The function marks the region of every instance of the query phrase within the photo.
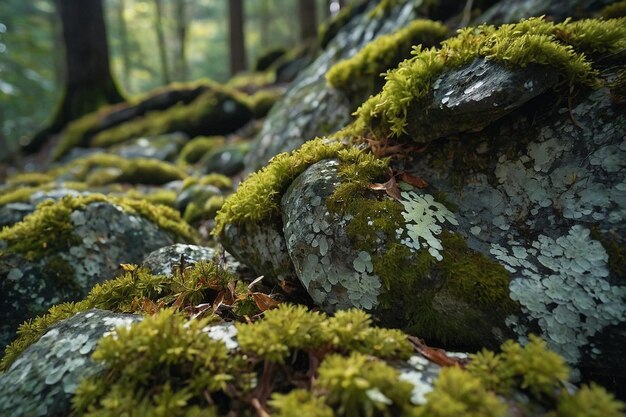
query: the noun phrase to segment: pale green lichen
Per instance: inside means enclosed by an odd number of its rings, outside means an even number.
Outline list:
[[[558,24],[546,21],[542,18],[532,18],[515,24],[508,24],[497,27],[485,25],[460,30],[458,35],[443,42],[440,49],[429,49],[415,48],[414,57],[403,62],[395,69],[388,72],[382,92],[366,101],[357,111],[357,121],[344,131],[357,137],[372,132],[381,137],[389,134],[400,135],[405,132],[409,106],[416,104],[429,94],[433,81],[446,70],[456,68],[468,64],[477,57],[484,57],[515,67],[521,67],[534,64],[548,66],[556,69],[563,81],[595,86],[599,81],[597,68],[585,55],[593,51],[609,54],[621,51],[626,47],[626,19],[602,20],[586,20],[575,22],[568,21]]]
[[[343,90],[351,96],[361,96],[366,92],[370,94],[380,88],[374,88],[377,81],[382,85],[381,73],[385,72],[402,60],[408,57],[412,45],[422,44],[426,47],[430,47],[443,40],[448,31],[447,27],[438,22],[422,19],[418,19],[410,23],[405,27],[392,34],[384,35],[379,37],[367,45],[353,57],[339,62],[329,69],[326,75],[327,82],[333,87]]]

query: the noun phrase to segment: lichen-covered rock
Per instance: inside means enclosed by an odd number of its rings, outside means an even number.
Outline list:
[[[90,357],[101,337],[119,326],[128,326],[142,318],[138,315],[122,314],[101,310],[89,310],[59,323],[46,332],[39,340],[22,353],[6,372],[0,374],[0,416],[31,417],[62,415],[69,415],[71,399],[82,379],[98,374],[105,367],[100,363],[95,363]]]
[[[19,323],[38,314],[42,314],[52,305],[82,297],[97,283],[114,277],[121,263],[138,263],[148,253],[158,248],[173,244],[175,239],[190,239],[192,235],[182,236],[176,233],[188,229],[171,209],[121,200],[108,200],[101,196],[67,197],[57,202],[50,201],[42,205],[32,214],[20,222],[2,232],[4,247],[0,253],[0,345],[4,346],[11,340]],[[122,203],[116,206],[115,201]]]
[[[396,31],[415,18],[415,4],[410,1],[397,5],[389,14],[372,17],[365,12],[353,18],[338,33],[319,57],[299,75],[281,100],[272,108],[256,141],[246,159],[246,171],[251,172],[261,167],[275,155],[279,153],[296,149],[307,140],[332,133],[346,125],[350,121],[351,105],[342,93],[327,85],[324,75],[338,60],[351,57],[372,40],[378,36]],[[378,2],[370,2],[370,9]]]
[[[256,274],[265,276],[268,283],[283,284],[296,283],[296,274],[291,260],[288,253],[285,240],[281,226],[271,222],[259,224],[257,223],[227,224],[221,236],[220,242],[228,252],[232,254],[238,261],[252,269]]]
[[[157,275],[173,275],[173,267],[180,266],[182,260],[186,266],[192,265],[202,260],[213,261],[219,264],[228,272],[235,273],[242,267],[229,253],[225,252],[221,253],[214,248],[183,244],[179,243],[161,248],[147,255],[142,262],[142,266],[147,267],[152,274]]]
[[[563,21],[567,18],[579,19],[588,17],[613,1],[610,0],[505,0],[497,2],[477,18],[475,20],[476,23],[487,23],[497,25],[505,23],[513,23],[525,18],[544,15],[551,20],[558,22]]]

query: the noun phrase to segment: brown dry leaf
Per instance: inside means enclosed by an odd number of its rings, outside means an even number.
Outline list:
[[[263,293],[255,292],[250,294],[259,309],[263,312],[270,309],[276,308],[280,303],[273,299],[269,296]]]
[[[443,367],[458,366],[463,367],[467,361],[461,359],[448,356],[445,351],[441,349],[428,347],[422,340],[418,338],[413,336],[409,336],[409,340],[413,346],[416,351],[422,355],[427,359],[436,364]]]
[[[383,183],[373,183],[368,185],[369,188],[373,190],[383,190],[392,198],[396,200],[400,201],[401,197],[400,190],[394,176],[392,176],[387,182]]]
[[[411,185],[418,188],[422,189],[428,187],[429,184],[421,177],[410,174],[407,172],[402,172],[400,175],[402,181]]]

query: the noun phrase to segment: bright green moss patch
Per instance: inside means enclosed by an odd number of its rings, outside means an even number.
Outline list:
[[[274,394],[269,404],[277,417],[334,417],[335,415],[332,408],[325,404],[325,397],[315,397],[308,391],[301,389],[296,389],[287,394]]]
[[[418,19],[410,23],[404,28],[392,34],[381,36],[368,44],[352,58],[338,62],[326,74],[326,79],[331,86],[342,90],[352,97],[365,97],[373,91],[378,91],[382,85],[381,73],[385,72],[410,55],[411,46],[421,44],[427,47],[433,46],[445,38],[448,31],[447,27],[440,23],[428,20]]]
[[[427,401],[426,405],[418,409],[414,416],[425,417],[454,417],[458,416],[471,417],[505,417],[507,413],[507,407],[494,393],[487,390],[478,378],[456,367],[450,367],[442,369],[434,385],[434,390],[427,394]]]
[[[516,343],[509,341],[502,345],[501,353],[497,355],[490,351],[484,350],[471,356],[472,361],[467,367],[467,371],[480,379],[487,388],[504,395],[510,394],[512,390],[521,389],[529,392],[536,398],[547,397],[551,398],[555,397],[569,377],[569,371],[563,358],[548,349],[544,341],[536,336],[531,335],[528,343],[523,347]]]
[[[210,339],[202,329],[216,319],[211,317],[198,320],[186,320],[184,316],[165,309],[152,317],[148,317],[129,328],[117,327],[116,337],[103,337],[93,355],[94,360],[106,365],[105,374],[84,380],[78,388],[72,404],[78,415],[86,414],[90,416],[135,415],[138,402],[145,415],[162,415],[166,409],[169,416],[205,415],[212,407],[211,396],[223,393],[229,384],[235,382],[240,386],[244,385],[240,374],[235,381],[235,375],[242,367],[243,361],[239,364],[230,357],[223,342]],[[196,402],[204,397],[202,404]]]
[[[205,155],[221,146],[225,144],[225,138],[221,136],[216,136],[212,137],[197,137],[187,142],[180,152],[178,157],[177,162],[183,164],[193,164],[199,161]]]
[[[626,408],[625,404],[615,399],[613,395],[608,392],[603,388],[593,383],[592,384],[583,386],[572,396],[565,394],[559,403],[555,412],[549,413],[549,417],[604,417],[608,416],[617,417],[622,417],[626,416]]]
[[[311,165],[324,159],[338,158],[345,162],[350,162],[362,157],[365,153],[355,148],[348,149],[344,144],[319,138],[305,143],[302,147],[291,153],[282,153],[274,157],[265,168],[250,175],[245,181],[240,184],[236,193],[227,198],[223,206],[216,216],[216,226],[212,234],[217,236],[222,232],[227,223],[254,223],[274,218],[280,214],[280,198],[293,180]],[[359,162],[365,165],[367,162]]]
[[[564,82],[596,86],[599,82],[598,71],[586,55],[592,51],[607,54],[619,52],[626,46],[626,20],[586,20],[575,22],[568,21],[558,24],[546,21],[541,18],[532,18],[516,24],[507,24],[497,28],[487,25],[460,30],[458,35],[443,42],[441,49],[429,49],[415,48],[415,56],[401,63],[398,68],[387,73],[386,82],[382,92],[366,101],[357,112],[357,121],[345,131],[355,136],[363,135],[372,132],[377,136],[398,135],[405,133],[409,106],[416,104],[430,93],[432,82],[445,71],[468,64],[477,57],[484,57],[502,62],[510,66],[522,67],[533,64],[551,67],[559,74]]]
[[[27,216],[20,222],[10,227],[6,227],[0,231],[0,239],[8,243],[7,251],[22,253],[29,259],[39,259],[46,254],[67,250],[71,247],[80,244],[80,239],[73,233],[74,227],[71,221],[70,216],[73,211],[83,209],[89,204],[99,202],[105,202],[117,205],[128,213],[140,215],[166,231],[181,239],[192,242],[196,240],[195,232],[180,217],[177,211],[165,206],[156,206],[143,201],[114,197],[108,197],[98,194],[92,194],[87,196],[73,197],[65,197],[58,201],[47,201],[40,204],[35,212]]]

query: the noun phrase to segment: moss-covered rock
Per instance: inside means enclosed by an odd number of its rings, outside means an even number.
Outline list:
[[[189,141],[182,149],[178,156],[177,161],[182,164],[193,164],[201,160],[204,155],[224,145],[225,139],[219,135],[215,137],[196,137]]]
[[[0,270],[2,339],[0,344],[5,345],[9,342],[18,324],[26,319],[42,313],[52,305],[82,297],[96,284],[112,277],[122,262],[138,262],[149,252],[178,240],[193,241],[196,235],[173,209],[135,200],[95,195],[66,197],[58,201],[47,201],[40,204],[36,211],[14,225],[3,229],[0,233],[3,248],[0,252]]]

